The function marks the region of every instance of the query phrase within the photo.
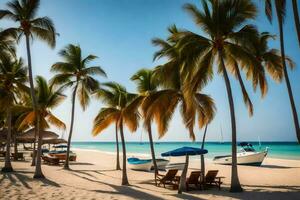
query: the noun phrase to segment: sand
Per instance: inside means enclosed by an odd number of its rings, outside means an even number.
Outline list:
[[[153,181],[153,173],[128,170],[128,175],[130,186],[121,186],[121,171],[115,171],[115,155],[98,151],[82,150],[75,150],[78,158],[77,162],[70,163],[72,170],[68,171],[62,169],[62,166],[52,166],[44,165],[42,166],[46,179],[37,180],[33,179],[34,168],[30,166],[30,159],[28,156],[25,161],[12,162],[15,172],[0,175],[0,199],[18,199],[22,200],[43,199],[53,199],[57,200],[64,199],[124,199],[195,199],[208,199],[300,199],[300,160],[289,160],[266,158],[261,167],[239,166],[238,170],[241,184],[245,190],[243,193],[229,193],[230,173],[230,166],[215,165],[208,161],[206,166],[207,170],[212,169],[218,169],[220,176],[225,176],[224,185],[220,191],[216,188],[211,188],[204,191],[190,191],[178,196],[176,189],[175,191],[170,188],[156,187]],[[190,171],[199,169],[200,163],[198,159],[192,159],[190,165]],[[0,168],[4,165],[3,160],[0,160]]]

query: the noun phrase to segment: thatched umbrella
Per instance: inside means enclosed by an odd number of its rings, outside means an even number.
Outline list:
[[[67,143],[67,141],[63,139],[57,139],[59,138],[55,139],[43,139],[43,144],[56,144]]]
[[[35,129],[33,129],[35,128],[31,129],[20,135],[16,138],[18,142],[23,143],[32,143],[36,142],[35,133]],[[59,136],[55,133],[50,131],[40,130],[42,135],[43,140],[54,139],[58,139]]]

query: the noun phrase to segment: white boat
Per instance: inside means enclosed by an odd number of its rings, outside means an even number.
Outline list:
[[[133,157],[132,158],[128,158],[127,160],[129,165],[129,169],[130,168],[134,170],[145,171],[150,171],[152,167],[153,166],[152,161],[151,159],[141,159]]]
[[[249,165],[260,166],[267,155],[268,151],[268,147],[263,151],[257,152],[250,143],[247,143],[244,142],[240,143],[241,148],[240,152],[237,153],[237,164],[240,165]],[[218,156],[214,157],[213,161],[216,165],[217,164],[231,165],[232,161],[232,156],[230,155],[226,155],[222,156]]]
[[[166,165],[165,169],[170,170],[170,169],[174,169],[183,170],[185,165],[185,163],[168,163],[170,164]]]
[[[169,164],[169,161],[165,159],[159,159],[161,158],[157,159],[156,158],[156,162],[158,170],[165,170],[167,165]]]

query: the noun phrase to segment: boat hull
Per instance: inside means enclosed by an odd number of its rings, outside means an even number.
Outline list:
[[[170,163],[164,168],[169,170],[172,169],[183,170],[185,165],[185,163]]]
[[[156,159],[156,162],[158,170],[165,170],[167,165],[168,165],[169,161],[164,159]],[[153,164],[152,167],[154,167]]]
[[[260,166],[262,163],[267,154],[267,151],[262,151],[264,152],[255,152],[247,153],[249,152],[238,153],[237,156],[237,164],[240,165],[245,165]],[[213,159],[213,162],[216,164],[231,165],[232,163],[232,157],[230,156],[218,156]]]

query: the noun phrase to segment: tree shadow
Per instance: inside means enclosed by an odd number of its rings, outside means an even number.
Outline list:
[[[104,182],[79,175],[80,174],[73,173],[73,175],[88,181],[101,184],[106,185],[114,189],[115,191],[94,190],[88,190],[90,191],[102,193],[113,194],[124,194],[127,196],[129,196],[135,199],[144,199],[159,200],[163,200],[163,198],[150,194],[135,189],[131,186],[120,186]]]
[[[261,165],[260,168],[264,168],[279,169],[287,169],[296,168],[300,168],[300,167],[292,167],[286,166],[272,165]]]
[[[29,174],[33,176],[33,172],[27,171],[16,171],[12,172],[3,174],[3,176],[0,180],[0,183],[4,181],[5,179],[9,179],[9,180],[11,184],[16,186],[20,186],[19,182],[20,183],[25,187],[28,189],[32,189],[32,188],[29,184],[30,182],[34,182],[38,181],[43,183],[42,187],[43,186],[48,186],[48,185],[56,187],[60,187],[61,186],[57,183],[49,179],[45,178],[40,179],[36,179],[23,174]]]
[[[70,162],[69,165],[75,165],[73,166],[80,165],[95,165],[91,163],[79,162]]]

